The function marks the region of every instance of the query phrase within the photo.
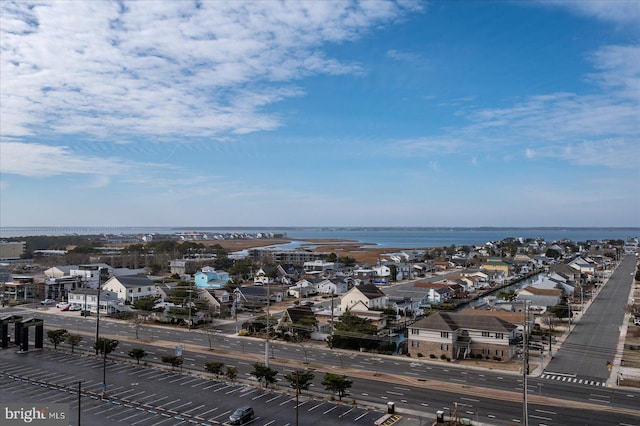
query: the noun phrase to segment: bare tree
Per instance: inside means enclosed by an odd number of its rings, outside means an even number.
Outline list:
[[[557,319],[553,314],[547,313],[541,317],[541,321],[543,325],[547,326],[550,332],[554,331],[557,320]]]

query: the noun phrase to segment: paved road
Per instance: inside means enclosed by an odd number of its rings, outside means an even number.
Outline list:
[[[265,390],[248,383],[227,383],[196,375],[138,366],[129,363],[110,360],[106,363],[107,395],[104,400],[99,397],[102,387],[102,360],[92,356],[72,355],[49,350],[35,350],[22,355],[12,351],[0,351],[0,402],[32,402],[69,403],[71,410],[71,424],[76,424],[78,405],[78,382],[82,381],[81,409],[83,422],[95,426],[111,425],[116,422],[125,425],[213,425],[222,423],[236,406],[248,404],[255,408],[258,417],[251,424],[257,426],[285,426],[295,424],[295,399],[291,392],[283,392],[287,385],[280,383],[280,391]],[[521,423],[522,407],[518,395],[521,388],[512,393],[461,386],[456,393],[453,386],[442,384],[435,390],[408,383],[401,385],[385,382],[386,377],[381,377],[382,383],[374,380],[356,379],[347,399],[394,401],[403,417],[398,426],[414,426],[430,424],[433,418],[425,414],[441,409],[451,413],[457,408],[460,416],[470,418],[484,425],[511,425]],[[600,390],[562,386],[565,392],[585,393],[590,399],[599,399],[597,406],[569,401],[562,403],[544,395],[553,393],[551,389],[529,385],[529,424],[555,426],[615,424],[622,426],[637,425],[640,417],[637,410],[613,408],[614,399],[635,397],[606,389]],[[315,394],[320,387],[316,380],[312,398],[305,394],[300,400],[300,424],[325,426],[335,424],[370,425],[383,415],[383,411],[328,401]],[[16,380],[16,376],[26,377],[31,380]]]
[[[632,255],[627,255],[612,274],[606,284],[592,302],[590,307],[580,320],[571,333],[546,367],[545,372],[550,375],[559,373],[578,380],[606,382],[611,373],[607,367],[607,363],[613,362],[620,336],[620,328],[625,318],[625,310],[633,282],[633,278],[637,258]]]

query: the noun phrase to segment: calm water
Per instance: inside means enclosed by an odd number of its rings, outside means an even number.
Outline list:
[[[577,242],[589,240],[624,239],[640,236],[640,228],[445,228],[320,228],[302,227],[298,228],[222,227],[118,227],[0,227],[0,238],[12,238],[24,236],[47,235],[53,236],[74,234],[83,235],[110,234],[149,234],[153,233],[170,234],[191,231],[214,233],[244,232],[249,233],[267,232],[284,233],[291,239],[306,241],[317,239],[351,240],[374,245],[383,248],[415,248],[470,245],[481,244],[510,237],[541,238],[548,242],[565,239]],[[292,247],[300,244],[293,242]]]

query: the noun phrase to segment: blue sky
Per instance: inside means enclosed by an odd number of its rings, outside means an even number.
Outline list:
[[[640,226],[640,1],[417,2],[403,1],[222,2],[185,0],[176,2],[26,1],[0,3],[0,226]]]

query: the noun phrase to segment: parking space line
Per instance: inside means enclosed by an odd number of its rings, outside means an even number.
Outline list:
[[[334,406],[323,413],[324,414],[326,414],[334,410],[339,406],[335,405]]]

